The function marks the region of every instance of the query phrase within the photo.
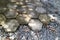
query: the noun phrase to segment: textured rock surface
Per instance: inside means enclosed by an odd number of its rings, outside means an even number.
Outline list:
[[[43,25],[40,21],[35,19],[31,19],[29,23],[27,24],[33,29],[31,30],[40,31],[42,29],[42,25]]]
[[[39,17],[40,21],[45,24],[49,24],[50,20],[50,17],[46,14],[40,14]]]
[[[60,40],[60,0],[6,0],[8,1],[4,0],[0,0],[0,15],[1,13],[0,18],[0,40]],[[47,25],[44,25],[45,24]]]
[[[16,18],[20,24],[28,24],[28,23],[31,18],[28,14],[19,14]]]
[[[11,20],[8,21],[8,22],[1,26],[3,26],[4,27],[6,32],[12,32],[16,31],[17,27],[18,29],[19,24],[17,20],[13,19]]]
[[[1,26],[3,21],[4,23],[6,20],[5,16],[1,14],[0,15],[0,24]]]

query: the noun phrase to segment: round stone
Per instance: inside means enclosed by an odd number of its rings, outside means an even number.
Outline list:
[[[40,31],[42,29],[42,25],[43,25],[39,20],[35,19],[31,19],[28,24],[29,26],[29,28],[30,26],[32,30],[36,31]]]
[[[36,5],[37,6],[43,6],[43,4],[39,1],[41,0],[34,0],[34,2]]]
[[[36,12],[41,13],[46,13],[46,10],[44,8],[40,7],[36,7],[35,11],[36,9]]]
[[[27,13],[28,9],[27,11],[27,6],[25,5],[21,5],[23,6],[18,6],[17,9],[18,12],[21,13]]]
[[[26,3],[31,3],[33,1],[31,0],[25,0]]]
[[[2,25],[6,32],[12,32],[16,31],[17,27],[18,29],[19,24],[17,20],[13,19],[10,20],[9,20],[4,24]]]
[[[0,14],[6,12],[8,10],[7,7],[0,7]]]
[[[18,14],[16,10],[10,9],[9,10],[7,13],[5,13],[6,18],[15,18]]]
[[[32,3],[27,4],[27,7],[32,9],[36,9],[35,8],[36,5]]]
[[[6,20],[5,16],[2,14],[0,14],[0,25],[4,25],[1,23],[6,21]]]
[[[27,15],[29,14],[19,14],[16,18],[20,24],[27,24],[31,18]]]
[[[12,2],[16,2],[18,0],[9,0]]]
[[[12,3],[10,4],[9,4],[6,6],[10,9],[16,9],[17,5]]]
[[[0,0],[0,7],[6,7],[9,2],[10,4],[10,1],[9,0],[5,1],[7,0]]]
[[[45,3],[49,1],[47,0],[41,0],[41,2]]]
[[[39,17],[40,21],[45,24],[49,24],[50,20],[50,17],[46,14],[40,14]]]
[[[38,18],[39,14],[38,14],[34,11],[28,11],[28,15],[32,18]]]

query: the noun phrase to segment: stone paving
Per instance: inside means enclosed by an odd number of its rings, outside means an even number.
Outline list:
[[[1,0],[0,3],[0,40],[60,40],[60,0],[6,0],[8,1],[4,0]]]

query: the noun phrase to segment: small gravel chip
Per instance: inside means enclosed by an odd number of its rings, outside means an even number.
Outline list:
[[[40,31],[42,29],[42,25],[43,25],[39,20],[35,19],[31,19],[29,23],[27,24],[32,28],[30,29],[37,31],[35,30]]]

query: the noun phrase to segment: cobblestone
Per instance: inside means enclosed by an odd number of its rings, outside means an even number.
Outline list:
[[[60,0],[6,0],[8,1],[4,0],[1,0],[0,3],[0,15],[1,13],[0,17],[1,15],[0,20],[0,40],[60,40]]]

